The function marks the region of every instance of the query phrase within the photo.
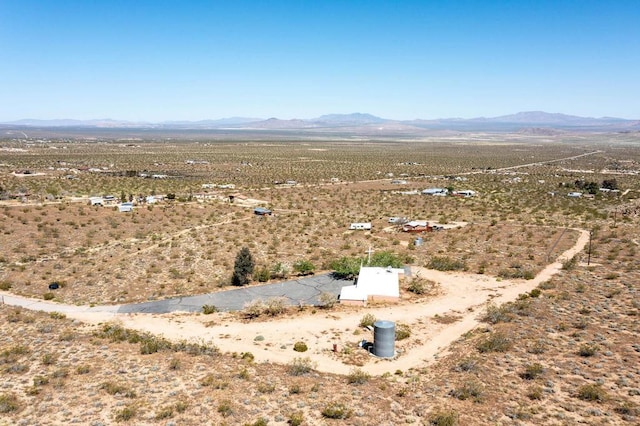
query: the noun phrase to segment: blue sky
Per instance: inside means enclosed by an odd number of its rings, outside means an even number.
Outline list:
[[[214,119],[233,116],[293,118],[310,118],[329,113],[365,112],[391,119],[497,116],[523,111],[538,110],[594,117],[611,116],[640,120],[640,0],[425,1],[229,1],[55,1],[0,1],[0,120],[70,118],[83,119],[106,118],[141,121]]]

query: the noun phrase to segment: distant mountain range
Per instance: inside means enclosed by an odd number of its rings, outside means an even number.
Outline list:
[[[593,118],[538,111],[530,111],[496,117],[428,119],[400,120],[391,120],[364,113],[342,114],[330,114],[311,119],[299,119],[283,120],[275,118],[264,119],[243,117],[235,117],[212,120],[190,121],[166,121],[157,123],[143,122],[134,122],[108,119],[86,120],[61,119],[55,120],[39,120],[27,119],[2,123],[2,127],[13,126],[36,128],[63,127],[86,128],[118,128],[196,130],[214,129],[260,131],[303,131],[316,133],[375,134],[387,134],[418,135],[430,131],[478,131],[511,132],[515,131],[548,134],[553,129],[560,131],[609,131],[613,132],[626,131],[640,131],[640,120],[632,120],[610,117]]]

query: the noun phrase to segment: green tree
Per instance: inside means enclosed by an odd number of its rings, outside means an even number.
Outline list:
[[[315,270],[315,265],[309,261],[307,260],[300,260],[296,262],[295,262],[293,266],[294,271],[296,272],[300,275],[307,275],[312,274]]]
[[[249,283],[251,275],[252,276],[255,264],[254,260],[248,248],[244,246],[237,254],[234,266],[234,271],[232,277],[232,285],[237,286],[243,286]]]
[[[362,259],[358,258],[348,257],[342,257],[342,258],[335,260],[330,263],[330,268],[334,270],[333,274],[336,278],[343,279],[351,279],[355,278],[358,274],[362,263]]]
[[[403,268],[403,263],[399,256],[392,252],[388,251],[382,251],[373,254],[370,261],[369,266],[389,267],[396,268]]]

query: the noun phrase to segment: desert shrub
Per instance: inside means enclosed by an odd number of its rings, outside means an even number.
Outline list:
[[[174,357],[170,359],[169,364],[169,369],[175,371],[179,370],[181,367],[181,362],[179,358]]]
[[[433,426],[454,426],[458,424],[458,415],[456,411],[450,410],[441,410],[432,414],[429,419],[429,424]]]
[[[582,344],[578,350],[578,354],[583,357],[589,357],[593,356],[598,352],[598,348],[596,345],[592,344]]]
[[[630,401],[622,401],[618,406],[614,408],[614,411],[619,414],[627,416],[636,416],[640,415],[640,409]]]
[[[114,417],[117,422],[129,421],[135,417],[137,413],[137,407],[133,405],[129,405],[117,411],[116,411]]]
[[[478,359],[474,358],[466,358],[462,360],[454,367],[454,371],[461,372],[472,372],[477,371],[479,367],[478,366],[479,362]]]
[[[161,350],[168,349],[172,347],[171,343],[167,340],[161,337],[154,336],[149,334],[144,334],[140,342],[140,353],[144,355],[152,354],[157,352]]]
[[[534,363],[526,366],[523,372],[520,373],[520,377],[526,380],[533,380],[540,376],[544,373],[544,369],[542,365],[538,363]]]
[[[271,277],[276,278],[283,278],[287,276],[288,274],[288,270],[286,266],[282,263],[281,262],[277,262],[277,263],[273,265],[270,271]]]
[[[341,258],[330,262],[329,266],[333,271],[333,276],[339,279],[351,279],[355,278],[358,274],[360,270],[362,259],[358,258],[343,257]]]
[[[410,282],[407,288],[407,290],[417,295],[421,295],[425,293],[426,293],[427,289],[426,288],[426,284],[424,280],[420,278],[413,278]]]
[[[306,343],[299,341],[294,344],[293,350],[297,352],[306,352],[308,349]]]
[[[363,384],[369,381],[371,377],[368,373],[358,368],[353,368],[350,372],[347,377],[348,384],[354,384],[358,385]]]
[[[253,279],[259,282],[266,282],[270,280],[271,278],[271,272],[269,268],[265,266],[263,266],[259,268],[254,270],[253,275]]]
[[[339,402],[330,402],[322,409],[321,413],[323,417],[331,419],[347,419],[352,415],[352,411],[344,404]]]
[[[58,338],[61,342],[69,342],[75,339],[76,337],[76,333],[75,333],[71,330],[66,330],[62,332]]]
[[[359,322],[360,327],[368,327],[373,326],[373,325],[376,321],[376,317],[372,314],[371,313],[367,313],[361,318],[360,323]]]
[[[495,324],[503,322],[510,322],[513,318],[513,314],[509,311],[508,307],[504,305],[500,306],[491,303],[487,305],[486,310],[484,314],[481,318],[481,320],[490,324]]]
[[[50,377],[37,375],[33,377],[33,385],[36,386],[43,386],[49,384],[50,379],[48,378]]]
[[[518,267],[513,267],[509,269],[503,269],[498,272],[498,276],[502,278],[509,279],[524,279],[528,280],[533,279],[535,275],[532,270],[523,268],[520,266],[516,266]]]
[[[484,393],[482,387],[479,383],[475,382],[465,382],[462,386],[451,390],[450,393],[451,396],[460,400],[465,400],[470,399],[476,402],[482,402],[484,397],[483,395]]]
[[[600,385],[594,384],[587,384],[579,387],[576,393],[577,398],[587,401],[602,402],[606,400],[607,396],[606,392]]]
[[[382,252],[377,252],[372,255],[368,266],[388,267],[397,268],[403,268],[403,262],[401,258],[393,252],[387,251],[380,251]]]
[[[105,390],[108,394],[113,395],[121,395],[128,398],[136,398],[136,393],[124,385],[110,381],[106,381],[108,382],[104,382],[100,385],[100,389]]]
[[[7,281],[4,281],[0,282],[0,290],[6,291],[10,290],[12,286],[11,282]]]
[[[84,364],[76,367],[76,372],[78,375],[87,374],[91,371],[90,367],[88,365]]]
[[[218,312],[217,306],[205,304],[207,305],[203,305],[202,308],[203,314],[207,315],[212,314]]]
[[[41,361],[43,365],[52,365],[56,363],[57,357],[55,354],[51,353],[46,353],[41,357]]]
[[[529,399],[534,400],[542,400],[543,396],[543,389],[539,386],[535,386],[531,388],[530,388],[526,395]]]
[[[398,341],[406,339],[410,337],[411,335],[411,329],[409,325],[407,324],[401,323],[397,323],[399,324],[396,324],[395,336],[395,340]]]
[[[233,412],[233,408],[231,402],[228,400],[224,400],[219,403],[219,404],[216,411],[224,417],[229,417]]]
[[[293,270],[299,275],[308,275],[313,274],[316,268],[314,264],[307,260],[297,260],[293,265]]]
[[[50,318],[55,319],[65,319],[66,317],[66,315],[62,313],[54,311],[49,313]]]
[[[539,297],[542,293],[542,290],[538,288],[534,288],[529,294],[530,297],[535,298]]]
[[[264,313],[270,316],[275,316],[283,314],[286,310],[286,299],[282,297],[275,297],[267,300],[264,307]]]
[[[334,307],[337,302],[337,296],[331,293],[327,292],[324,292],[319,295],[318,299],[321,307],[329,309]]]
[[[512,342],[510,338],[504,334],[499,332],[497,332],[492,334],[477,344],[476,347],[481,353],[496,352],[505,352],[511,348]]]
[[[427,264],[427,268],[434,269],[440,271],[449,271],[462,270],[466,269],[466,265],[464,261],[459,260],[450,258],[445,256],[436,256],[431,258]]]
[[[156,412],[155,418],[156,420],[160,420],[167,419],[173,417],[174,413],[174,409],[173,406],[164,406],[166,407],[161,407],[157,413]]]
[[[241,359],[242,359],[250,363],[254,361],[255,357],[251,352],[243,352],[241,355]]]
[[[276,387],[275,384],[271,383],[260,383],[256,386],[259,393],[266,394],[272,393],[274,392]]]
[[[315,367],[315,363],[308,357],[303,358],[294,358],[288,367],[288,371],[290,375],[296,376],[300,376],[305,375],[312,371]]]
[[[53,293],[49,292],[48,292],[43,294],[43,299],[48,301],[54,299],[55,295]]]
[[[562,264],[562,269],[565,270],[573,270],[577,266],[579,259],[579,255],[575,254],[577,255],[575,255],[569,259],[565,260]]]
[[[205,376],[201,379],[200,378],[199,384],[203,387],[210,387],[214,389],[224,389],[228,387],[229,383],[221,379],[215,375],[210,373]]]
[[[11,393],[0,393],[0,413],[4,414],[13,412],[18,411],[20,407],[20,403],[18,398],[15,394]]]
[[[289,415],[288,424],[291,426],[300,426],[303,422],[304,420],[304,416],[303,412],[294,412],[296,413],[292,413]]]
[[[264,306],[264,302],[260,300],[255,300],[245,304],[242,312],[244,317],[248,319],[252,319],[257,318],[263,313],[265,308]]]

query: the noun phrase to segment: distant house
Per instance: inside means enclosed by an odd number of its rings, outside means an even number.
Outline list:
[[[254,210],[254,214],[257,215],[262,216],[271,215],[272,213],[272,211],[268,209],[261,207],[256,207]]]
[[[102,206],[104,205],[104,201],[103,197],[90,197],[89,199],[91,207],[92,206]]]
[[[389,267],[385,268],[381,267],[362,267],[357,278],[355,285],[342,287],[339,298],[341,304],[366,304],[367,301],[397,301],[399,298],[399,283],[400,275],[404,275],[404,269],[393,268]]]
[[[132,212],[133,210],[133,203],[129,202],[125,202],[127,203],[122,203],[118,206],[119,212]]]
[[[406,223],[403,225],[402,230],[405,232],[427,232],[432,230],[429,224],[429,222],[425,221],[414,220]]]
[[[448,195],[448,189],[444,188],[426,188],[428,189],[424,189],[421,193],[424,195],[440,196],[444,196]]]
[[[389,217],[388,219],[388,223],[396,224],[397,225],[404,224],[408,222],[408,219],[404,217]]]
[[[349,229],[352,230],[371,230],[372,228],[372,224],[369,222],[365,223],[351,223]]]
[[[578,198],[582,197],[583,194],[580,192],[570,192],[566,195],[569,197],[574,198]]]
[[[395,179],[391,181],[391,185],[392,184],[406,185],[408,182],[405,180],[399,179]]]

